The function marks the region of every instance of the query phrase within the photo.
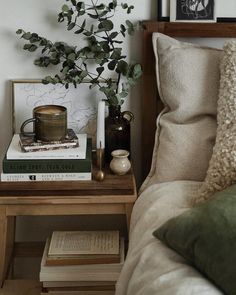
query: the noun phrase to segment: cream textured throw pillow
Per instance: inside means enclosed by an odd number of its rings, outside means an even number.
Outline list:
[[[223,58],[221,64],[221,74],[217,119],[218,125],[215,145],[213,149],[213,154],[208,169],[206,178],[200,190],[200,194],[196,201],[197,202],[210,198],[215,191],[219,191],[227,187],[236,182],[236,41],[229,41],[225,44]]]
[[[177,180],[187,180],[204,181],[215,141],[216,131],[216,121],[217,105],[220,77],[220,62],[222,54],[222,50],[179,41],[168,36],[158,33],[153,33],[153,46],[156,59],[156,65],[157,85],[161,99],[165,107],[163,111],[157,119],[157,129],[151,169],[150,173],[143,185],[142,189],[153,183],[160,182],[165,182]]]

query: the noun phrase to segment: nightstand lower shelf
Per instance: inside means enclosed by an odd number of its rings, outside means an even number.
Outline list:
[[[10,271],[9,277],[6,281],[5,279],[2,289],[0,289],[0,295],[26,295],[24,294],[30,295],[47,294],[45,289],[43,292],[42,284],[38,280],[34,279],[24,279],[14,278],[14,273],[12,279],[11,275],[12,271]],[[15,242],[14,245],[13,256],[11,257],[15,259],[22,258],[38,258],[40,262],[44,250],[45,242]],[[106,287],[100,286],[96,287],[96,286],[90,287],[83,287],[78,287],[75,295],[114,295],[115,291],[113,286]],[[14,264],[14,260],[12,260],[11,266],[15,265]],[[60,289],[60,294],[65,295]],[[34,274],[37,276],[39,274]]]
[[[137,198],[135,180],[131,171],[130,173],[122,177],[118,177],[114,175],[108,174],[104,182],[89,181],[83,182],[57,182],[7,183],[0,183],[0,277],[0,284],[3,285],[10,264],[14,248],[15,240],[15,218],[18,216],[39,216],[82,215],[93,215],[106,214],[111,215],[118,214],[122,214],[126,215],[127,227],[129,229],[130,218],[133,206]]]
[[[0,295],[28,295],[39,295],[44,294],[40,291],[42,290],[42,286],[38,281],[34,280],[6,280],[2,289],[0,289]],[[78,291],[77,290],[76,295],[114,295],[115,291],[104,290],[100,290],[98,291]],[[62,293],[60,294],[64,295],[67,293]]]

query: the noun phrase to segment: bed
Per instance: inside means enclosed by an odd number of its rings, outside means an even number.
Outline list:
[[[159,173],[158,177],[153,177],[157,170],[162,168],[153,158],[158,156],[155,147],[160,144],[161,136],[156,135],[157,126],[160,120],[165,124],[165,119],[157,119],[164,107],[156,86],[161,90],[160,80],[157,84],[155,68],[156,62],[153,49],[154,39],[163,35],[173,37],[200,37],[231,38],[236,36],[236,24],[219,23],[211,24],[191,24],[145,21],[143,25],[143,63],[142,126],[142,169],[144,182],[141,188],[139,197],[134,207],[131,218],[130,237],[128,253],[124,266],[117,284],[116,295],[177,295],[189,295],[197,294],[218,295],[223,294],[221,290],[191,265],[181,256],[153,236],[153,231],[159,227],[171,218],[185,212],[190,206],[189,197],[195,194],[200,187],[205,175],[207,167],[203,165],[202,173],[196,174],[187,172],[187,177],[182,172],[182,166],[176,168],[181,170],[180,177],[172,177],[175,171],[171,171],[166,178]],[[216,106],[206,105],[202,117],[207,116],[209,121],[202,123],[213,128],[208,132],[214,132],[206,140],[211,154],[214,143],[216,124]],[[216,55],[220,60],[221,52],[210,52],[209,56]],[[211,155],[208,153],[202,160],[206,163]],[[184,122],[177,122],[177,127],[182,126]],[[170,136],[172,145],[176,138]],[[172,44],[164,48],[164,52],[172,46]],[[217,82],[212,78],[211,82],[213,86]],[[199,148],[205,150],[205,146],[199,144]],[[187,123],[191,125],[192,121],[187,118]],[[159,159],[162,166],[165,159]],[[215,91],[209,95],[216,96]],[[213,59],[212,68],[216,64]],[[178,152],[178,145],[174,146]],[[158,33],[154,38],[153,33]]]

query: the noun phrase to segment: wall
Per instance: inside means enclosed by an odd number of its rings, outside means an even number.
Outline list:
[[[34,55],[26,52],[21,49],[23,42],[16,36],[15,32],[18,28],[22,28],[27,31],[36,32],[52,40],[62,40],[74,45],[78,42],[77,37],[71,32],[66,32],[63,24],[57,24],[57,13],[65,1],[61,0],[50,0],[46,1],[30,0],[23,0],[19,1],[8,1],[4,4],[4,8],[0,12],[0,38],[1,42],[0,51],[0,63],[1,67],[0,74],[0,117],[2,127],[0,130],[0,157],[2,157],[10,140],[11,134],[11,100],[10,87],[8,82],[10,79],[33,78],[43,78],[50,70],[41,69],[33,65]],[[132,135],[132,146],[136,147],[133,151],[134,156],[135,170],[138,176],[140,151],[136,148],[140,146],[140,131],[139,85],[134,90],[132,94],[131,100],[127,100],[127,107],[133,111],[136,119],[133,125]],[[135,10],[133,14],[129,16],[132,20],[156,19],[156,1],[149,0],[129,1],[129,3],[135,5]],[[125,45],[125,49],[130,60],[140,60],[141,44],[140,36],[141,32],[137,32],[135,37],[126,41]]]
[[[65,1],[61,0],[47,0],[42,1],[36,0],[16,0],[14,1],[6,1],[0,11],[0,38],[1,42],[0,51],[0,124],[0,158],[2,158],[11,138],[11,123],[12,119],[11,115],[12,111],[11,106],[11,92],[9,80],[16,79],[33,79],[41,78],[50,73],[50,70],[41,69],[33,65],[34,55],[26,52],[21,49],[23,43],[14,32],[20,27],[27,31],[35,32],[52,40],[56,41],[60,40],[75,44],[79,42],[71,32],[67,32],[64,28],[64,24],[57,24],[57,13]],[[132,128],[132,140],[134,164],[137,177],[139,180],[140,160],[140,144],[141,140],[140,133],[140,84],[133,90],[130,99],[128,99],[126,107],[135,113],[135,121]],[[152,19],[156,19],[156,0],[129,0],[128,2],[135,5],[135,11],[129,18],[135,20]],[[28,239],[27,231],[37,229],[37,233],[29,238],[38,239],[39,235],[37,226],[40,222],[40,227],[44,232],[50,229],[48,224],[52,225],[51,221],[42,222],[38,219],[22,218],[18,230],[18,236],[24,234]],[[140,61],[141,55],[141,31],[136,33],[135,37],[129,40],[125,43],[125,47],[130,60]],[[88,224],[91,220],[86,220],[82,222]],[[71,224],[75,222],[71,221]]]

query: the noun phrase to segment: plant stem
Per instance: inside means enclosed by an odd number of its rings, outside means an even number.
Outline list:
[[[121,80],[121,75],[119,72],[117,81],[116,86],[117,84],[116,90],[116,94],[118,94],[118,89],[119,91],[118,87],[119,89],[120,78]]]
[[[101,23],[101,19],[97,10],[95,4],[93,0],[91,0],[91,2],[94,8],[96,15],[97,13],[98,19]],[[108,42],[111,44],[113,50],[115,49],[114,45],[107,32],[106,30],[105,33],[107,37]],[[120,80],[120,75],[119,73],[118,78],[116,90],[116,93],[118,93],[118,88]]]

